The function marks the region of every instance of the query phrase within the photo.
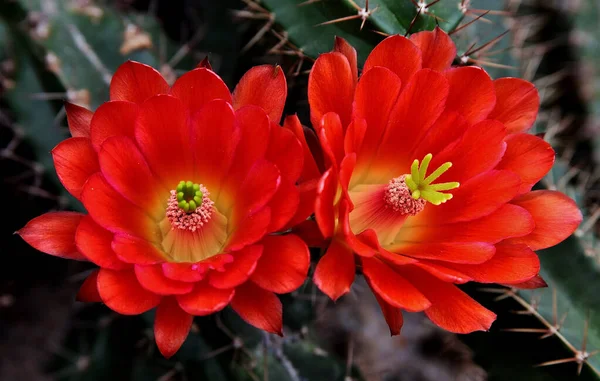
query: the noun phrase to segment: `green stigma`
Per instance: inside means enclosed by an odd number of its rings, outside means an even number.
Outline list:
[[[177,196],[178,206],[186,212],[194,212],[196,208],[202,205],[203,193],[200,189],[200,185],[189,181],[180,181],[176,188]]]
[[[457,182],[450,182],[435,184],[431,184],[452,166],[452,162],[447,162],[443,164],[428,176],[426,176],[429,164],[432,159],[432,154],[427,154],[419,165],[419,160],[415,159],[411,166],[411,174],[405,176],[405,182],[411,192],[413,199],[423,199],[435,205],[439,205],[446,202],[452,198],[452,194],[440,192],[458,188],[460,184]]]

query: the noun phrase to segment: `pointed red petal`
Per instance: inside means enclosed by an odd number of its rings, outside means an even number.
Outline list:
[[[318,133],[322,148],[326,158],[325,162],[326,166],[338,166],[340,163],[344,155],[344,149],[343,145],[344,141],[344,137],[343,128],[339,116],[336,114],[331,112],[324,115],[320,123],[317,127]]]
[[[168,196],[168,189],[161,187],[154,177],[144,157],[130,137],[114,136],[105,140],[101,147],[98,157],[101,170],[108,183],[118,192],[131,202],[135,204],[158,220],[164,217],[164,203]],[[140,190],[144,191],[144,196],[140,198]]]
[[[471,242],[467,243],[457,242],[442,242],[438,243],[416,242],[401,242],[388,247],[388,250],[408,256],[417,258],[438,260],[456,263],[462,263],[469,264],[482,263],[490,259],[495,254],[495,248],[493,244],[481,242]]]
[[[183,344],[189,333],[193,320],[193,316],[187,313],[180,308],[175,298],[163,298],[156,311],[154,330],[155,339],[160,352],[165,358],[169,358],[175,354]]]
[[[559,192],[543,190],[528,193],[510,202],[525,209],[532,215],[535,222],[535,229],[528,235],[521,237],[509,239],[510,243],[522,243],[527,245],[533,250],[538,250],[547,248],[555,245],[561,242],[572,234],[577,228],[582,220],[582,215],[575,202],[565,195]]]
[[[336,175],[332,167],[323,174],[318,183],[316,192],[315,211],[316,220],[322,233],[325,238],[331,237],[333,234],[335,224],[334,205],[334,200],[338,186]]]
[[[537,116],[540,103],[540,98],[537,90],[533,84],[522,79],[516,78],[499,78],[494,81],[495,90],[497,101],[495,107],[488,117],[492,119],[496,119],[504,124],[510,133],[522,132],[530,128],[533,124]]]
[[[263,253],[263,247],[260,245],[252,245],[231,253],[234,259],[231,263],[227,265],[224,272],[219,272],[213,271],[209,273],[208,279],[211,286],[221,289],[231,289],[245,282],[255,270],[260,257]]]
[[[161,236],[156,223],[146,214],[140,209],[125,199],[109,185],[100,173],[96,173],[89,178],[84,187],[81,198],[84,205],[95,222],[113,233],[124,232],[129,233],[147,239],[158,242]]]
[[[295,214],[298,209],[298,207],[300,200],[300,194],[298,188],[290,181],[282,179],[277,191],[269,203],[269,206],[272,212],[270,224],[268,228],[268,232],[274,232],[283,228],[291,219]],[[309,212],[304,218],[313,213]]]
[[[97,281],[99,270],[94,270],[84,281],[78,292],[76,296],[76,300],[82,302],[103,302],[99,295],[97,285]]]
[[[65,108],[69,129],[72,137],[81,137],[90,138],[90,130],[91,120],[93,116],[93,112],[85,108],[69,102],[65,102]]]
[[[194,154],[192,148],[191,130],[188,121],[187,111],[180,100],[172,96],[162,95],[151,98],[141,105],[135,128],[135,138],[151,169],[161,180],[164,186],[169,189],[173,189],[180,181],[188,179],[194,175]]]
[[[82,219],[77,228],[75,235],[75,243],[78,250],[87,258],[94,263],[101,267],[116,270],[122,270],[131,266],[121,261],[113,250],[111,246],[113,238],[113,234],[95,223],[89,215],[85,215]]]
[[[81,220],[85,215],[73,212],[49,212],[33,219],[26,224],[23,228],[16,232],[24,240],[30,245],[41,252],[66,259],[87,260],[85,256],[79,253],[75,245],[75,232]]]
[[[125,315],[135,315],[143,313],[157,306],[162,297],[146,290],[140,285],[135,276],[133,270],[116,271],[107,269],[100,269],[98,276],[98,290],[102,300],[109,308],[118,313]]]
[[[302,146],[303,164],[302,172],[299,179],[302,182],[318,178],[321,175],[314,157],[311,152],[307,142],[304,129],[296,115],[292,115],[285,118],[283,127],[292,131]]]
[[[470,124],[474,124],[485,119],[494,108],[496,101],[496,97],[493,83],[490,77],[483,69],[473,66],[467,66],[448,69],[445,73],[450,85],[450,90],[446,107],[450,111],[456,111],[466,118]]]
[[[287,85],[285,75],[280,66],[264,65],[253,67],[243,75],[233,93],[233,105],[236,110],[246,105],[254,105],[262,107],[273,122],[278,123],[281,119],[287,95]]]
[[[422,68],[422,59],[420,50],[415,44],[408,39],[398,35],[388,37],[377,45],[369,55],[365,63],[363,70],[363,75],[376,66],[382,66],[387,68],[396,74],[400,79],[403,85],[406,85],[413,74]]]
[[[311,114],[311,121],[313,126],[317,126],[324,115],[329,112],[336,112],[340,117],[344,126],[349,124],[351,117],[352,103],[354,92],[354,87],[352,69],[348,61],[344,55],[339,52],[321,54],[315,63],[309,75],[308,90],[308,96]]]
[[[134,136],[135,123],[138,115],[139,107],[136,103],[121,101],[113,101],[105,103],[98,107],[92,118],[90,126],[90,136],[94,150],[99,151],[101,144],[108,138],[112,136],[121,135],[132,137]]]
[[[128,101],[140,104],[152,96],[159,94],[166,94],[169,89],[168,84],[159,72],[153,68],[147,65],[132,61],[128,61],[119,67],[113,76],[110,85],[110,99]]]
[[[390,115],[393,109],[401,89],[402,84],[400,79],[391,71],[383,67],[376,67],[362,75],[357,87],[354,98],[353,115],[355,120],[364,120],[366,123],[365,132],[361,140],[358,166],[357,173],[367,175],[366,171],[370,165],[381,143],[381,139],[390,120]],[[385,87],[381,85],[385,83]]]
[[[300,238],[292,234],[272,236],[267,236],[260,242],[264,247],[263,253],[254,272],[251,274],[251,280],[263,289],[277,293],[288,293],[300,287],[305,281],[310,263],[310,254],[307,246]]]
[[[497,243],[508,238],[524,236],[532,232],[535,226],[535,222],[532,216],[524,209],[515,205],[509,204],[505,204],[495,211],[488,215],[475,220],[450,224],[411,226],[403,226],[397,239],[398,241],[409,240],[415,242],[480,242]]]
[[[168,278],[176,281],[189,282],[193,283],[198,282],[204,278],[206,274],[206,269],[198,264],[182,263],[171,263],[167,262],[162,264],[162,268],[164,275]]]
[[[501,161],[495,168],[509,170],[520,176],[522,184],[519,192],[524,193],[530,191],[533,186],[547,174],[552,167],[555,159],[555,152],[549,144],[542,139],[536,136],[524,133],[520,133],[511,135],[506,138],[507,148]]]
[[[513,284],[504,284],[505,286],[512,287],[519,289],[532,289],[543,288],[548,287],[548,285],[545,281],[540,275],[536,275],[536,276],[524,282]]]
[[[537,275],[540,269],[540,263],[536,254],[524,244],[502,244],[496,245],[496,253],[490,260],[478,265],[458,265],[446,264],[449,267],[465,273],[471,277],[476,281],[482,283],[521,283],[526,281]]]
[[[174,84],[171,90],[170,94],[180,99],[184,105],[192,114],[198,111],[207,103],[216,99],[221,99],[231,104],[232,100],[230,92],[228,88],[219,76],[214,72],[206,68],[197,68],[181,76]]]
[[[197,283],[192,292],[184,295],[178,295],[177,298],[179,304],[183,310],[193,315],[200,316],[208,315],[221,310],[227,306],[231,302],[236,290],[232,289],[218,289],[211,286],[206,282]]]
[[[469,125],[465,119],[458,112],[445,110],[436,121],[423,138],[417,145],[410,157],[420,159],[430,153],[435,157],[447,147],[455,144],[463,136]]]
[[[135,265],[135,274],[140,284],[147,290],[160,295],[170,295],[185,294],[191,292],[193,288],[193,284],[192,283],[173,280],[166,277],[163,272],[161,265],[151,265],[147,266],[141,265]]]
[[[73,196],[79,199],[84,185],[89,177],[100,170],[98,162],[98,158],[91,144],[90,139],[82,137],[65,139],[52,150],[52,154],[56,171],[60,181]]]
[[[317,287],[334,301],[349,291],[354,279],[356,270],[353,252],[341,241],[334,239],[331,243],[326,253],[319,261],[316,267],[314,275],[314,282]]]
[[[401,308],[413,312],[423,311],[428,308],[431,304],[423,294],[408,281],[397,273],[390,267],[379,260],[380,259],[361,257],[364,274],[368,279],[373,291],[389,304],[397,308]]]
[[[268,231],[268,229],[271,219],[272,212],[270,207],[265,207],[257,212],[248,216],[238,224],[235,230],[231,232],[229,240],[225,246],[225,251],[237,251],[248,245],[252,244],[260,240]]]
[[[303,166],[303,151],[301,143],[292,132],[277,125],[272,125],[269,143],[265,158],[276,165],[279,169],[283,178],[293,183],[295,183],[301,175]]]
[[[424,313],[437,325],[451,332],[460,333],[470,333],[476,331],[487,331],[496,318],[494,313],[486,309],[455,286],[450,283],[443,282],[421,270],[407,267],[406,269],[402,269],[402,274],[412,283],[429,299],[432,304]]]
[[[422,66],[424,68],[430,68],[437,71],[443,71],[450,67],[457,53],[455,44],[446,32],[437,26],[434,31],[424,31],[412,34],[409,39],[420,49],[423,61]]]
[[[401,309],[393,306],[386,302],[378,293],[373,293],[381,309],[387,324],[388,324],[391,336],[399,335],[403,324],[403,317]]]
[[[235,217],[233,223],[233,227],[242,218],[244,218],[257,212],[270,202],[279,187],[281,180],[280,172],[276,165],[266,160],[259,160],[253,166],[237,191],[235,198],[235,203],[232,207]]]
[[[355,49],[344,39],[340,37],[336,36],[334,46],[333,52],[338,52],[344,55],[349,62],[352,74],[353,83],[356,85],[358,78],[357,53]]]
[[[231,302],[231,306],[242,319],[254,326],[265,331],[277,334],[282,335],[282,305],[278,297],[274,293],[264,290],[251,282],[247,282],[236,288],[235,296]]]

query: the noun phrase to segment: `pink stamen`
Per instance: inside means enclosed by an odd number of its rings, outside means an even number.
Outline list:
[[[170,222],[173,228],[184,230],[188,230],[194,232],[199,229],[211,219],[214,202],[210,199],[208,190],[202,185],[199,186],[203,194],[202,203],[193,212],[189,213],[186,212],[178,206],[177,194],[176,190],[171,190],[167,208],[166,215]]]
[[[409,188],[408,187],[405,182],[405,175],[402,176],[392,179],[386,188],[384,197],[386,204],[386,206],[400,213],[414,216],[424,209],[427,200],[421,199],[414,199]]]

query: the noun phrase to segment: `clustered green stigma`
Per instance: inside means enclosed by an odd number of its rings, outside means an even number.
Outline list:
[[[429,164],[432,159],[432,154],[427,154],[420,164],[416,158],[411,166],[411,174],[405,176],[405,182],[412,193],[411,194],[414,199],[422,198],[435,205],[439,205],[446,202],[452,198],[452,194],[440,192],[458,188],[460,184],[457,182],[450,182],[435,184],[430,184],[437,179],[453,165],[450,161],[443,164],[428,176],[426,176]]]
[[[200,189],[200,185],[196,183],[189,181],[180,181],[176,189],[177,195],[177,199],[179,208],[183,209],[186,213],[193,212],[197,209],[196,208],[202,205],[203,193]]]

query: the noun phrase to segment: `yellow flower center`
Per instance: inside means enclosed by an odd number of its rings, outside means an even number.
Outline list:
[[[435,205],[439,205],[449,200],[453,197],[451,193],[444,193],[441,191],[446,191],[458,188],[460,184],[457,182],[449,182],[434,184],[431,183],[436,180],[452,166],[452,162],[446,162],[439,167],[427,177],[427,171],[432,158],[432,154],[427,154],[420,163],[416,158],[411,165],[411,174],[405,176],[404,180],[410,191],[412,198],[416,200],[423,199]]]

